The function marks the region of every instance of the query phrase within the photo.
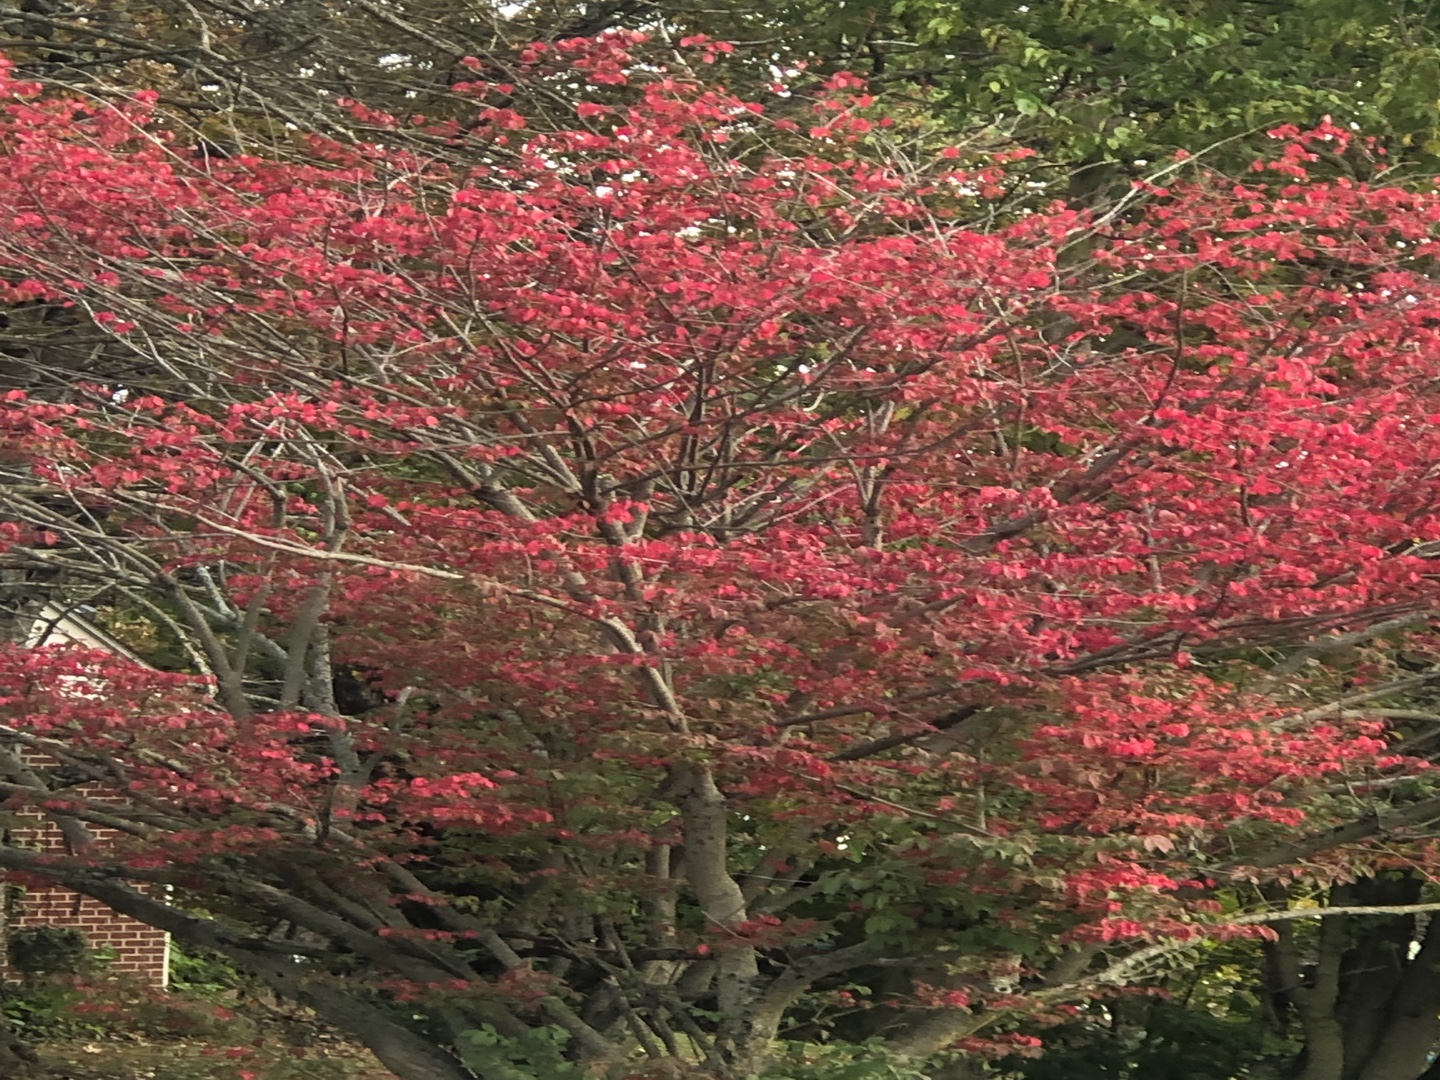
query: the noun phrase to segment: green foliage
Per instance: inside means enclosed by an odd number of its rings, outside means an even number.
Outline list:
[[[237,970],[223,955],[213,951],[172,942],[170,954],[170,976],[172,988],[189,995],[207,997],[230,994],[237,990],[253,988],[255,980]]]
[[[10,966],[24,976],[49,975],[76,975],[91,969],[96,962],[86,934],[75,928],[46,925],[11,929],[7,936],[7,947]]]
[[[1328,114],[1340,123],[1355,123],[1408,155],[1434,160],[1440,148],[1440,14],[1416,0],[1283,0],[1273,3],[1200,0],[1179,4],[1142,0],[965,0],[897,0],[867,3],[800,0],[788,4],[738,7],[722,15],[697,11],[688,17],[714,36],[766,41],[767,53],[777,36],[800,55],[869,75],[894,107],[927,113],[944,129],[1037,147],[1064,170],[1081,163],[1153,161],[1181,148],[1194,151],[1236,139],[1220,156],[1244,162],[1262,131],[1280,123],[1312,125]],[[1103,172],[1074,181],[1081,189],[1102,181]]]
[[[1126,1025],[1110,1015],[1109,1022],[1082,1022],[1045,1032],[1046,1053],[1038,1057],[1008,1059],[1003,1066],[1025,1080],[1104,1080],[1108,1078],[1144,1077],[1148,1080],[1231,1080],[1262,1056],[1266,1048],[1265,1032],[1253,1016],[1216,1016],[1207,1010],[1172,1001],[1153,1001],[1140,1025]]]
[[[10,1029],[21,1042],[34,1044],[54,1040],[103,1037],[108,1031],[103,1018],[75,1013],[75,1007],[85,997],[85,993],[73,983],[45,981],[28,983],[23,986],[8,984],[0,992],[0,1011]]]
[[[467,1067],[492,1080],[578,1080],[586,1074],[582,1066],[565,1059],[564,1051],[570,1037],[564,1029],[552,1025],[531,1029],[521,1038],[506,1038],[488,1023],[479,1029],[466,1031],[461,1035],[465,1042],[460,1048],[462,1060]]]
[[[886,1050],[882,1039],[872,1039],[860,1044],[826,1045],[788,1041],[770,1069],[760,1080],[923,1080],[931,1073],[919,1063],[902,1061]]]
[[[132,1038],[169,1039],[222,1039],[237,1034],[234,1014],[188,998],[120,980],[99,981],[57,976],[6,986],[0,996],[0,1010],[23,1041],[37,1043],[76,1039]]]

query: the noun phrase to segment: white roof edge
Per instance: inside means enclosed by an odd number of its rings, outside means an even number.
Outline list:
[[[41,647],[53,644],[76,644],[104,650],[137,664],[148,666],[139,656],[108,633],[79,615],[73,606],[64,606],[52,601],[45,604],[35,618],[26,641],[27,647]]]

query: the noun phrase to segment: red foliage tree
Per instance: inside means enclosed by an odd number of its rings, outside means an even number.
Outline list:
[[[532,78],[590,82],[569,130],[535,125],[478,72],[473,125],[434,127],[423,140],[355,146],[308,137],[305,158],[192,155],[143,99],[115,108],[8,81],[0,133],[3,299],[93,352],[37,371],[17,349],[4,409],[4,560],[47,579],[172,675],[81,652],[9,650],[0,655],[4,791],[63,823],[73,856],[0,847],[0,865],[47,875],[229,958],[363,1039],[406,1080],[452,1080],[502,1061],[554,1076],[568,1061],[601,1063],[616,1076],[686,1068],[728,1078],[763,1075],[791,1027],[857,1041],[881,1031],[895,1056],[922,1061],[948,1047],[1008,1049],[1007,1023],[1136,977],[1164,944],[1267,919],[1216,914],[1216,895],[1240,881],[1335,880],[1381,864],[1364,843],[1435,817],[1422,762],[1389,749],[1384,706],[1440,673],[1390,677],[1383,649],[1338,667],[1309,660],[1425,627],[1435,601],[1428,553],[1440,537],[1440,293],[1428,274],[1440,196],[1306,176],[1316,152],[1362,154],[1339,129],[1277,133],[1277,159],[1238,181],[1192,170],[1100,218],[1030,204],[1003,160],[878,161],[863,89],[842,78],[803,124],[629,60],[623,37],[529,53]],[[111,849],[87,844],[97,824],[124,834]]]

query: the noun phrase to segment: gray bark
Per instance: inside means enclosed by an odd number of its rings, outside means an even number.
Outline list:
[[[266,943],[244,936],[216,921],[186,913],[117,881],[82,872],[58,873],[44,855],[13,848],[0,848],[0,865],[54,876],[60,883],[99,900],[119,912],[171,933],[180,942],[215,950],[226,956],[238,968],[260,979],[276,991],[314,1010],[323,1020],[360,1041],[402,1080],[473,1080],[473,1074],[454,1057],[428,1039],[393,1021],[381,1010],[371,1006],[358,997],[328,985],[307,981],[291,957],[266,949]]]
[[[1408,965],[1390,1000],[1391,1007],[1389,1021],[1381,1032],[1374,1050],[1358,1073],[1357,1080],[1415,1080],[1426,1071],[1430,1054],[1440,1036],[1440,927],[1432,922],[1419,953]]]

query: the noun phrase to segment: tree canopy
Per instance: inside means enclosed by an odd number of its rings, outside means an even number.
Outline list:
[[[1175,150],[1215,149],[1230,168],[1248,163],[1268,128],[1287,122],[1309,127],[1327,116],[1386,141],[1392,152],[1433,171],[1437,158],[1436,102],[1440,99],[1440,16],[1421,0],[1204,0],[1162,4],[1149,0],[963,0],[793,0],[712,4],[708,0],[565,2],[309,0],[127,0],[126,4],[24,0],[5,14],[3,44],[27,76],[90,93],[149,87],[163,92],[163,107],[217,144],[283,141],[283,131],[356,126],[336,110],[338,99],[355,98],[400,116],[445,114],[457,104],[450,87],[464,76],[459,59],[476,55],[515,84],[528,45],[614,31],[646,31],[671,66],[683,60],[671,46],[696,33],[734,44],[719,79],[745,95],[783,75],[807,90],[841,69],[862,72],[892,111],[916,115],[941,133],[1039,150],[1051,175],[1088,172],[1077,184],[1086,193],[1115,182],[1114,170],[1096,167],[1166,159]],[[568,100],[571,89],[559,82],[543,88],[551,99]]]
[[[156,119],[161,100],[53,94],[7,67],[0,120],[2,296],[29,332],[6,347],[0,523],[4,568],[93,616],[152,666],[76,650],[0,650],[0,792],[63,829],[70,855],[0,844],[0,867],[52,878],[211,950],[363,1040],[404,1080],[534,1076],[854,1077],[1030,1051],[1091,1003],[1144,984],[1183,950],[1261,939],[1297,979],[1308,920],[1336,883],[1414,881],[1335,898],[1334,917],[1384,910],[1390,945],[1432,907],[1420,879],[1434,867],[1429,727],[1440,444],[1440,292],[1430,275],[1440,195],[1385,186],[1380,149],[1334,124],[1274,130],[1267,158],[1239,177],[1179,164],[1167,188],[1143,183],[1108,211],[1014,204],[1026,156],[954,147],[916,161],[874,161],[872,97],[855,77],[832,77],[812,113],[779,92],[747,99],[631,56],[637,35],[534,45],[513,60],[528,87],[570,87],[572,112],[474,57],[458,61],[467,113],[400,129],[371,105],[348,106],[370,142],[300,132],[284,154],[216,153]],[[1437,1016],[1403,1016],[1406,1039],[1334,1045],[1335,1002],[1288,982],[1310,1080],[1411,1080],[1425,1070]],[[1375,185],[1313,169],[1333,159],[1383,173]]]
[[[1146,0],[1037,0],[1033,3],[939,0],[769,4],[738,17],[744,30],[721,20],[711,32],[756,40],[770,34],[792,50],[863,71],[881,86],[910,84],[932,89],[931,108],[956,131],[988,123],[1068,163],[1164,157],[1177,148],[1196,150],[1227,139],[1258,135],[1278,123],[1316,124],[1326,114],[1432,159],[1437,151],[1435,118],[1440,76],[1436,17],[1428,4],[1281,0],[1157,3]]]

